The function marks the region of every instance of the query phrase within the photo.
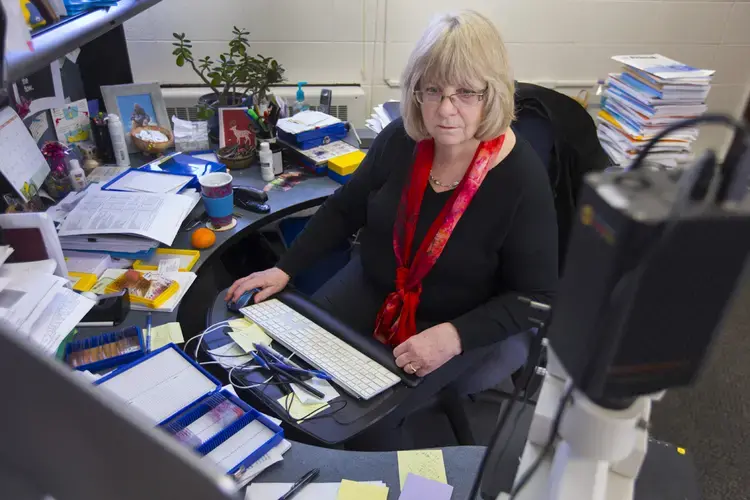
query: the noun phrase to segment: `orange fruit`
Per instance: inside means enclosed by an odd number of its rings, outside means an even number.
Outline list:
[[[216,237],[213,231],[207,228],[198,228],[192,233],[191,238],[191,242],[194,248],[203,249],[211,247],[216,241]]]

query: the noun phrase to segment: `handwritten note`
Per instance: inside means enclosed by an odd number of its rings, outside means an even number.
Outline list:
[[[258,326],[253,323],[250,327],[239,330],[232,330],[228,335],[247,353],[255,350],[254,343],[257,343],[269,346],[273,340]]]
[[[299,398],[293,393],[291,393],[279,398],[278,403],[288,410],[290,417],[298,420],[298,424],[302,419],[311,417],[329,407],[328,403],[324,402],[307,404],[301,402]]]
[[[183,343],[184,339],[181,328],[179,323],[173,322],[151,328],[151,334],[150,347],[152,351],[170,343]]]
[[[337,500],[387,500],[389,488],[386,486],[382,486],[352,481],[344,479],[341,483],[338,493]]]
[[[424,499],[437,500],[450,500],[453,491],[453,487],[449,485],[413,474],[409,473],[403,486],[398,500],[420,500]]]
[[[408,451],[398,451],[398,463],[400,483],[402,490],[407,476],[410,473],[447,484],[447,481],[442,450],[410,450]]]

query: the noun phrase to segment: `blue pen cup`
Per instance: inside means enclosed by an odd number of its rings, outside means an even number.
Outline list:
[[[219,198],[210,198],[202,194],[202,199],[207,213],[213,227],[217,229],[231,224],[233,211],[233,192],[230,191],[229,195]]]

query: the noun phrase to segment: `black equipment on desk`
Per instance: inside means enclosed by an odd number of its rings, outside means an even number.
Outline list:
[[[247,186],[236,186],[233,188],[234,198],[234,205],[240,208],[257,213],[264,214],[270,212],[271,209],[267,202],[268,196],[266,192]]]
[[[94,326],[103,326],[103,324],[116,326],[122,323],[130,310],[130,299],[125,290],[104,296],[100,296],[93,308],[87,313],[78,325],[79,327]]]
[[[683,174],[679,182],[675,182],[674,173],[633,168],[629,171],[588,175],[579,195],[577,219],[573,230],[563,277],[547,334],[552,347],[578,389],[601,406],[618,405],[633,397],[691,383],[697,375],[740,278],[750,250],[750,200],[746,196],[750,158],[746,155],[743,163],[717,170],[713,153],[707,153]],[[722,176],[717,189],[708,189],[717,172]]]
[[[330,110],[332,101],[332,91],[329,89],[323,88],[325,89],[321,89],[320,98],[320,102],[318,110],[323,113],[330,114]]]

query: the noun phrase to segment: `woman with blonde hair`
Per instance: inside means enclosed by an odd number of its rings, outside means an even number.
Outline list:
[[[515,134],[510,126],[514,116],[514,84],[505,47],[494,24],[474,11],[439,16],[431,23],[412,52],[402,78],[401,118],[381,131],[353,178],[326,201],[276,267],[235,281],[226,298],[236,298],[248,289],[262,288],[255,300],[262,300],[283,289],[292,277],[359,230],[360,252],[313,297],[343,321],[393,347],[397,365],[408,373],[440,381],[440,387],[453,381],[470,393],[487,388],[503,380],[524,363],[532,326],[528,306],[519,300],[521,296],[544,302],[551,301],[558,274],[556,217],[547,173],[530,145]]]

